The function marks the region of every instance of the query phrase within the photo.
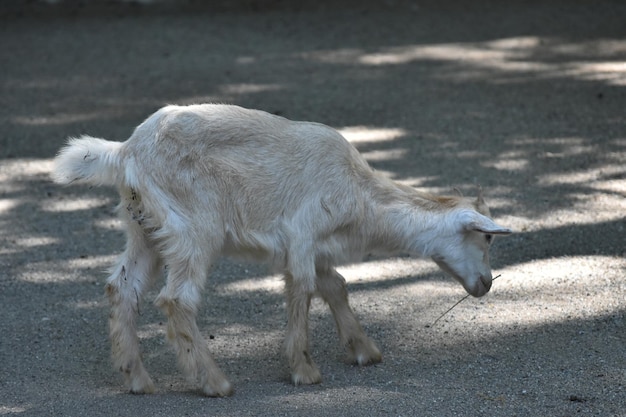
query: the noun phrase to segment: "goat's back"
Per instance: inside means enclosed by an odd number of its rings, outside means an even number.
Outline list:
[[[296,194],[310,194],[316,191],[321,191],[326,194],[336,192],[345,193],[346,187],[371,175],[371,169],[354,148],[335,130],[325,125],[308,122],[296,122],[261,111],[245,109],[237,106],[207,104],[188,106],[168,106],[158,111],[139,126],[124,146],[125,159],[132,159],[141,176],[151,178],[162,186],[170,185],[174,189],[206,185],[208,189],[221,189],[229,193],[252,194],[257,201],[265,196],[271,199],[280,198],[298,198]]]

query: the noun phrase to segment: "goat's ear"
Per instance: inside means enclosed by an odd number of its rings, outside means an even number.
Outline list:
[[[506,235],[513,233],[511,229],[500,226],[491,219],[477,212],[472,211],[464,216],[462,221],[464,230],[472,231],[476,231],[487,234]]]

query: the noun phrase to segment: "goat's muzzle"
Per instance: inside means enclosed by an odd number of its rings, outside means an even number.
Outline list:
[[[471,295],[475,297],[482,297],[490,291],[492,284],[492,278],[491,274],[487,275],[481,275],[472,288],[465,287],[466,291]]]

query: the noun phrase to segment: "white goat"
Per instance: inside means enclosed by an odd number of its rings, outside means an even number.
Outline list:
[[[72,140],[58,155],[53,176],[55,182],[118,186],[122,201],[118,209],[127,229],[127,247],[109,276],[106,291],[111,303],[110,332],[114,365],[123,372],[132,393],[151,393],[155,388],[141,361],[136,324],[138,301],[165,264],[168,278],[155,303],[168,315],[167,335],[174,345],[181,368],[209,396],[230,396],[233,387],[215,363],[194,320],[210,265],[222,254],[267,261],[285,276],[288,322],[286,336],[286,350],[294,384],[320,383],[321,376],[309,353],[308,314],[311,299],[316,293],[326,300],[334,316],[340,339],[353,362],[364,365],[381,361],[381,355],[375,344],[366,336],[348,303],[345,279],[333,268],[340,263],[361,260],[366,253],[406,253],[433,258],[440,267],[457,279],[471,295],[479,297],[490,291],[492,280],[488,256],[492,235],[512,233],[492,221],[481,195],[474,202],[461,197],[436,197],[396,183],[373,171],[355,148],[333,129],[320,124],[287,120],[264,112],[227,105],[204,105],[163,107],[139,126],[125,143],[107,141],[86,136]]]

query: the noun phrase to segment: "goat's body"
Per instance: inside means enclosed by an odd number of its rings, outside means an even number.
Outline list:
[[[268,261],[279,271],[287,267],[288,254],[296,247],[308,246],[309,256],[317,262],[333,265],[350,261],[360,261],[366,252],[398,250],[396,241],[386,248],[388,229],[394,225],[381,223],[390,220],[380,212],[386,208],[379,203],[385,199],[397,205],[422,199],[424,207],[434,206],[434,198],[411,189],[402,188],[374,172],[355,149],[335,130],[317,123],[295,122],[263,112],[230,106],[205,105],[188,107],[165,107],[141,125],[119,151],[120,159],[133,161],[132,170],[126,170],[126,181],[122,186],[139,193],[145,208],[144,217],[158,229],[167,224],[182,225],[193,224],[197,234],[210,238],[218,251],[230,255]]]
[[[134,314],[138,299],[163,263],[168,266],[168,281],[156,302],[169,315],[168,334],[178,352],[180,364],[189,376],[200,381],[206,395],[228,395],[232,389],[215,364],[202,344],[194,318],[209,266],[222,254],[264,261],[285,274],[289,316],[287,347],[294,383],[317,383],[321,376],[309,357],[306,315],[311,297],[317,291],[332,309],[342,341],[360,365],[381,360],[377,347],[365,336],[349,306],[343,278],[332,268],[337,264],[361,259],[368,252],[410,252],[418,255],[439,256],[439,237],[457,218],[449,212],[475,209],[462,198],[437,198],[394,183],[374,172],[357,152],[337,131],[317,123],[295,122],[263,112],[224,105],[200,105],[186,107],[169,106],[158,111],[138,127],[128,141],[121,144],[87,137],[73,141],[58,157],[55,179],[63,184],[74,181],[116,185],[122,197],[119,212],[128,225],[128,246],[112,273],[107,289],[113,308],[110,325],[114,360],[127,376],[133,392],[150,392],[153,386],[139,358]]]
[[[344,238],[355,242],[353,236],[335,236],[342,228],[358,233],[358,223],[365,220],[367,208],[358,202],[365,200],[360,183],[372,175],[372,171],[348,143],[333,130],[316,124],[292,122],[266,113],[254,112],[248,110],[226,106],[199,106],[193,109],[167,107],[141,125],[120,152],[123,158],[133,158],[137,172],[129,187],[140,191],[144,204],[157,227],[168,223],[167,216],[177,215],[184,219],[194,219],[192,223],[204,229],[196,233],[210,238],[218,251],[237,256],[245,256],[268,261],[278,270],[287,267],[288,254],[293,246],[310,245],[310,251],[317,251],[313,242],[325,241],[332,247],[330,240]],[[315,257],[346,256],[346,244],[340,252],[319,250]],[[159,178],[165,172],[169,177],[155,187],[154,178]],[[365,248],[357,247],[352,249],[357,257]],[[356,162],[348,166],[349,159]]]

